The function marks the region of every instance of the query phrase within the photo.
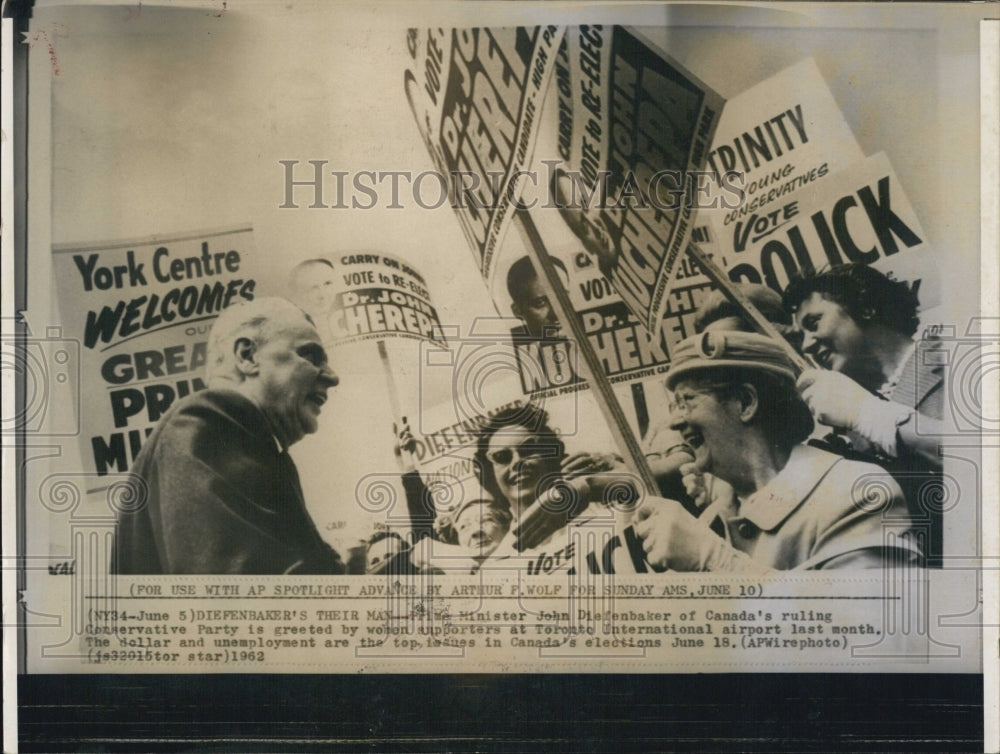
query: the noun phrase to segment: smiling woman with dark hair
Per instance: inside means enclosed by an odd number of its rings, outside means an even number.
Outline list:
[[[927,556],[929,565],[939,565],[943,552],[943,521],[939,506],[924,503],[940,491],[942,464],[940,449],[944,428],[944,366],[947,354],[941,352],[941,344],[933,339],[913,340],[918,326],[918,298],[906,283],[893,280],[869,266],[854,264],[835,267],[794,280],[783,295],[784,306],[793,316],[803,352],[812,356],[823,369],[806,370],[798,377],[797,388],[818,422],[846,434],[854,450],[870,455],[894,474],[905,492],[914,519],[924,521],[928,530]]]
[[[515,548],[521,550],[538,546],[580,514],[592,503],[601,503],[608,478],[601,476],[605,472],[623,473],[625,467],[621,458],[613,455],[585,453],[566,455],[564,443],[550,425],[547,412],[531,404],[500,411],[484,425],[477,440],[476,470],[483,488],[499,504],[508,504],[514,523]]]
[[[482,491],[494,507],[510,512],[512,544],[517,551],[536,547],[570,522],[591,504],[602,504],[607,485],[621,482],[625,467],[621,458],[616,455],[584,452],[566,454],[563,441],[550,424],[547,412],[532,404],[499,411],[483,423],[477,437],[474,466]],[[424,516],[434,505],[419,473],[411,466],[407,468],[400,455],[408,506],[414,521]],[[404,418],[404,424],[397,432],[397,451],[415,448],[416,440]]]
[[[820,423],[855,431],[876,447],[876,451],[893,458],[900,456],[899,444],[940,468],[938,433],[932,432],[929,422],[943,418],[943,383],[939,365],[921,357],[913,337],[917,327],[917,299],[907,286],[863,265],[845,265],[793,281],[783,295],[784,306],[791,312],[802,337],[802,350],[816,360],[824,370],[808,370],[799,377],[799,389]],[[927,418],[917,435],[911,415],[918,411]]]
[[[478,437],[475,456],[477,473],[484,489],[496,499],[506,501],[516,516],[561,478],[561,470],[565,445],[549,424],[548,413],[530,404],[522,407],[506,409],[494,415],[482,429]]]

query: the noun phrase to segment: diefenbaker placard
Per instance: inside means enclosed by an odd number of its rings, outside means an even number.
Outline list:
[[[37,8],[31,23],[31,180],[26,331],[3,341],[22,366],[25,390],[17,415],[4,415],[5,440],[19,453],[18,514],[23,523],[20,660],[27,672],[484,672],[981,671],[990,480],[982,470],[999,419],[986,400],[999,329],[980,301],[979,21],[989,9],[917,7],[907,12],[826,6],[643,8],[297,3],[282,9],[250,3],[165,8],[142,6]],[[729,289],[739,290],[779,332],[762,336]],[[721,288],[687,251],[695,243],[729,279]],[[578,366],[591,355],[601,367],[587,380]],[[563,287],[569,307],[556,304],[551,279]],[[609,427],[608,396],[617,403],[618,427]],[[573,338],[568,317],[578,318],[586,338]]]

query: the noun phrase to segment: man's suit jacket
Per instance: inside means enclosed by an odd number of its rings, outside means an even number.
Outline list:
[[[122,574],[229,574],[344,573],[344,566],[336,552],[324,542],[307,512],[295,466],[286,452],[281,452],[263,414],[251,401],[236,391],[210,389],[193,394],[172,406],[145,443],[133,467],[138,497],[134,512],[122,512],[118,519],[113,571]]]

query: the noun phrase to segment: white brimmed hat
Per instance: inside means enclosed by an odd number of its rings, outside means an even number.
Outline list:
[[[696,371],[731,369],[748,369],[766,372],[794,383],[797,373],[783,346],[770,337],[758,334],[734,331],[708,331],[681,341],[672,351],[672,366],[666,377],[667,388],[672,390],[678,381]]]

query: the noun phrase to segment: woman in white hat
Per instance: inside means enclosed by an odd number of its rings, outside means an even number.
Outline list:
[[[911,523],[900,487],[882,467],[855,461],[803,444],[814,424],[809,410],[795,389],[795,369],[779,344],[762,335],[731,331],[709,331],[683,341],[676,348],[666,387],[673,392],[672,426],[694,452],[696,468],[728,482],[736,494],[714,502],[697,519],[671,500],[651,499],[640,510],[636,526],[651,565],[659,569],[727,571],[882,567],[892,560],[917,561],[921,555],[909,539]]]

